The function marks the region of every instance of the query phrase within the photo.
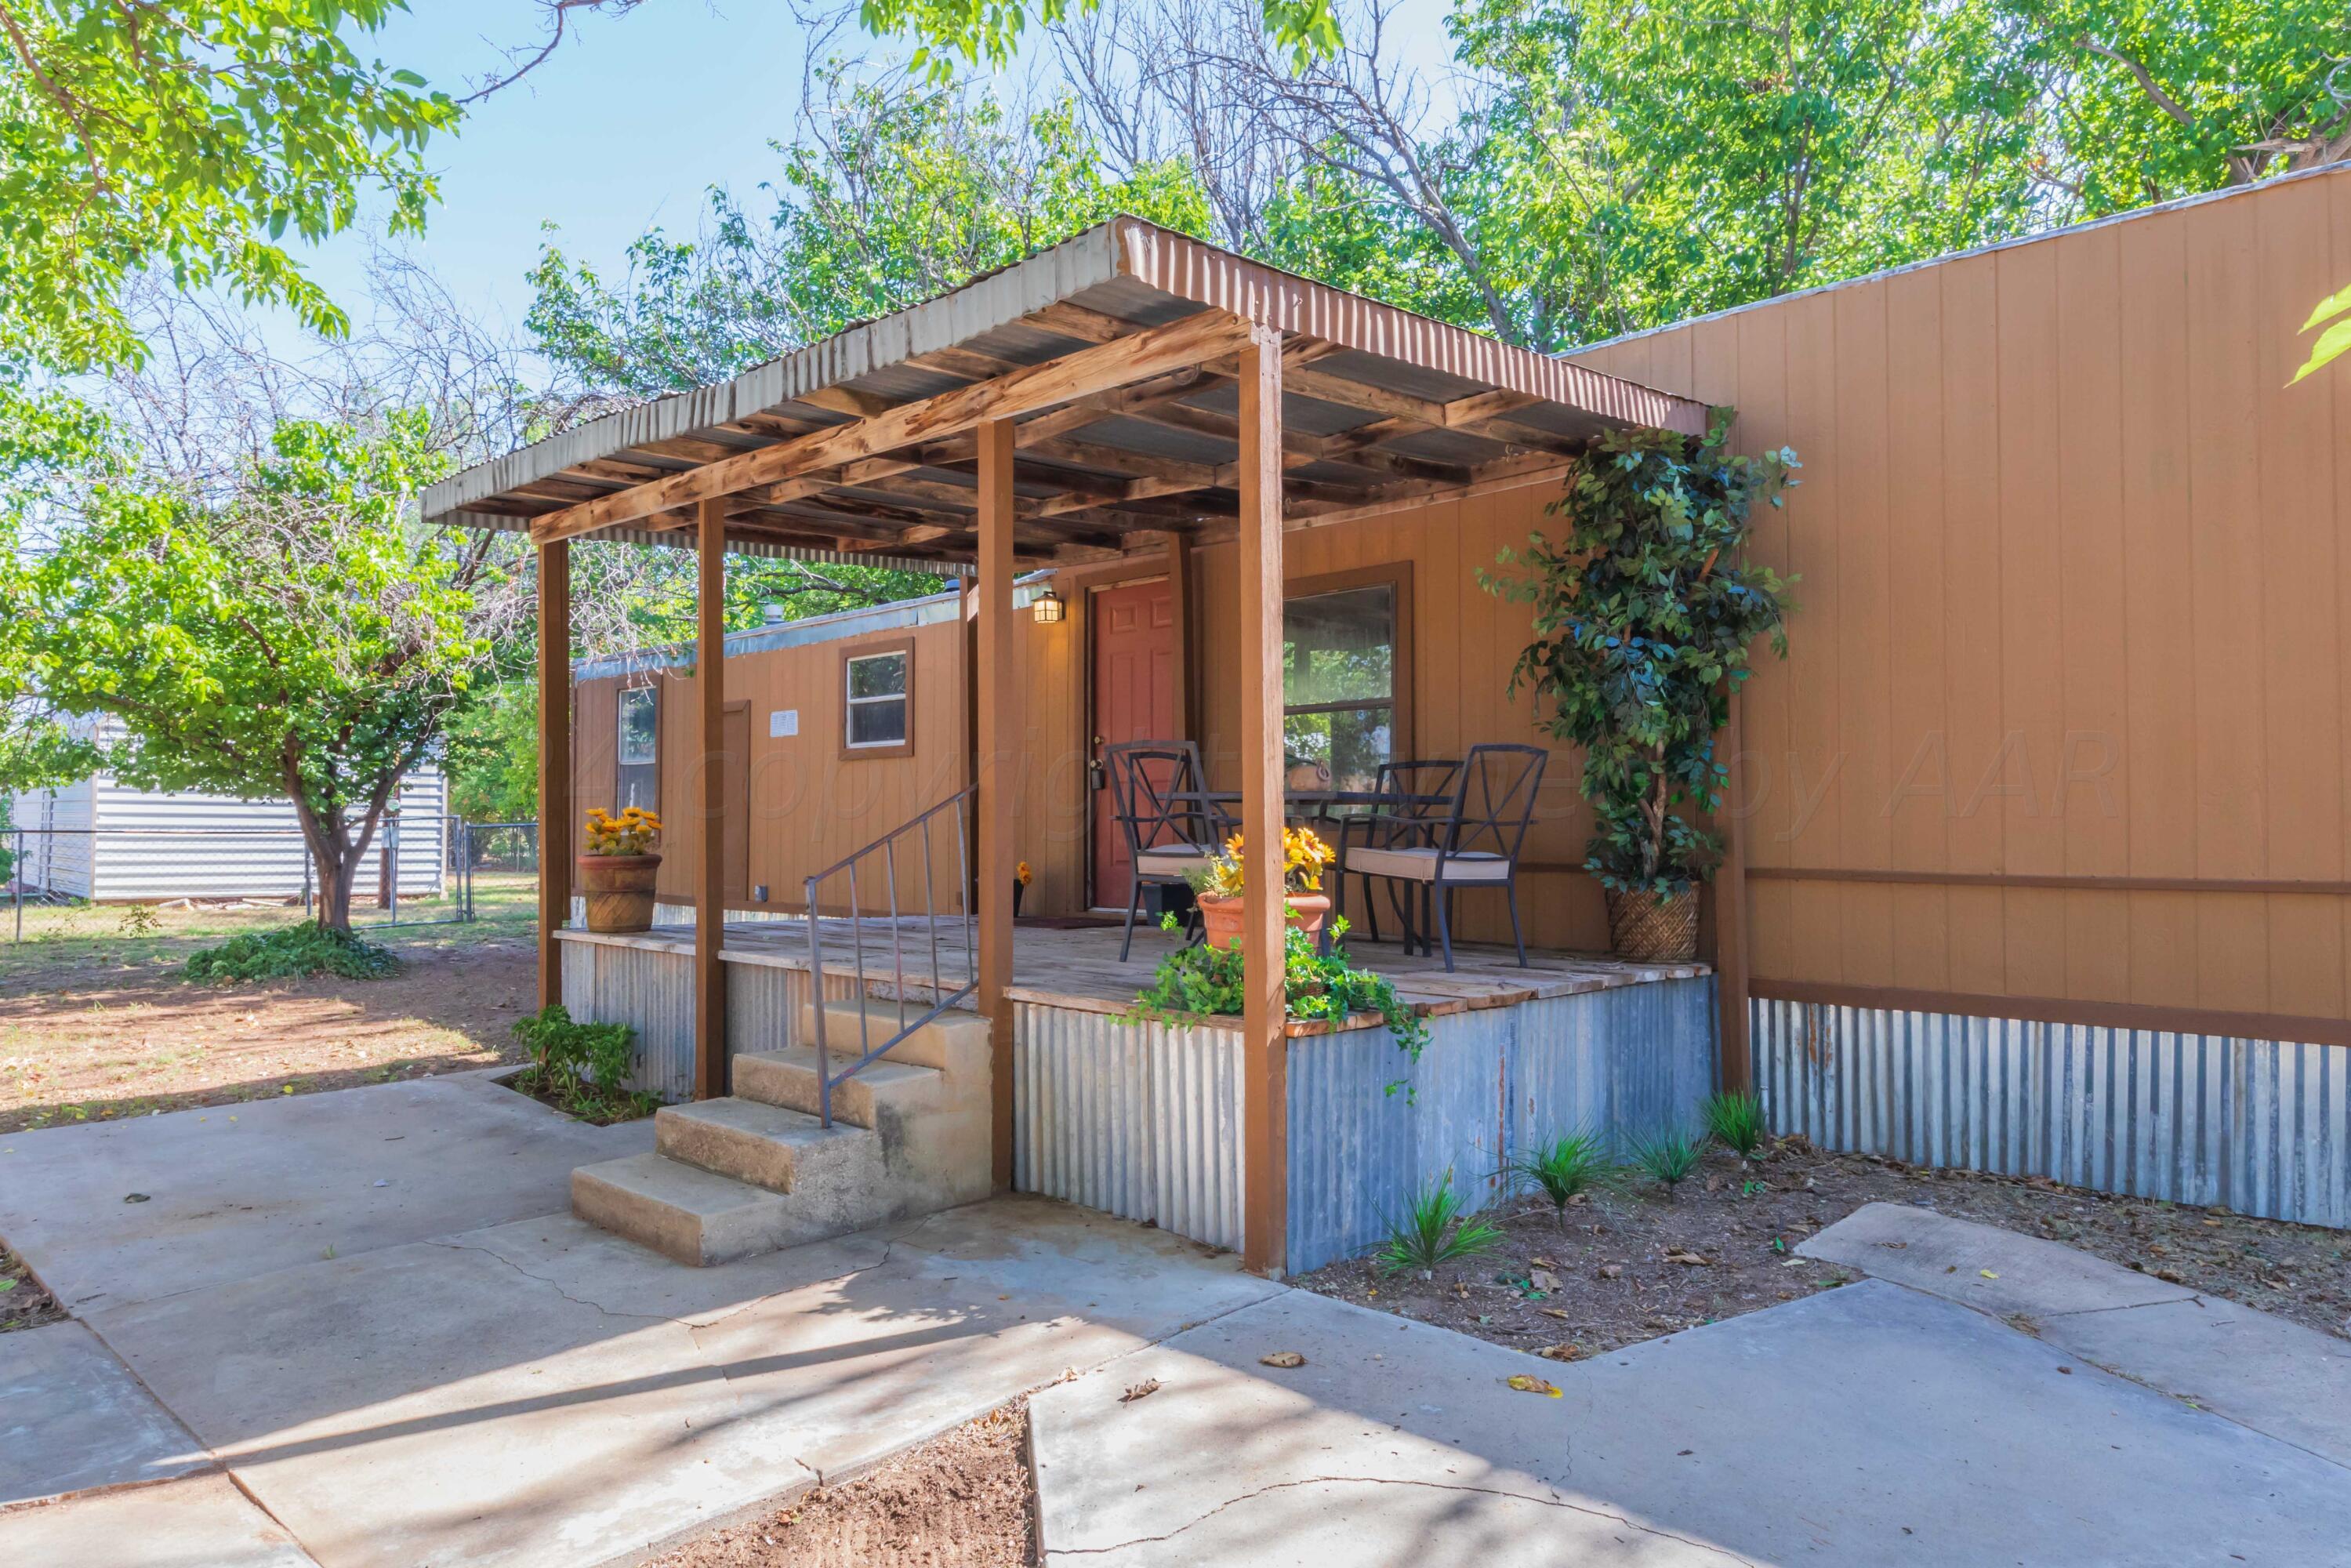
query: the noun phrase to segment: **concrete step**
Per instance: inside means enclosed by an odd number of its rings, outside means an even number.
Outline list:
[[[729,1097],[664,1107],[655,1115],[656,1150],[670,1159],[778,1193],[789,1193],[823,1181],[830,1169],[878,1155],[878,1134],[840,1122],[828,1130],[813,1115],[754,1100]]]
[[[833,1120],[863,1128],[879,1128],[884,1116],[897,1121],[941,1107],[946,1101],[946,1076],[935,1069],[894,1061],[884,1057],[833,1088]],[[734,1082],[738,1096],[815,1116],[821,1103],[815,1048],[802,1047],[776,1052],[739,1053],[733,1058]],[[831,1059],[831,1071],[837,1074],[853,1057],[836,1053]]]
[[[799,1234],[789,1197],[651,1153],[578,1167],[571,1174],[572,1210],[582,1218],[689,1266],[710,1266],[760,1253],[811,1238]]]
[[[890,1049],[882,1060],[930,1068],[958,1077],[987,1065],[990,1025],[976,1013],[954,1009],[922,1026]],[[834,1054],[855,1057],[886,1040],[900,1027],[897,1004],[881,998],[843,998],[824,1002],[827,1046]],[[808,1003],[802,1006],[799,1038],[803,1044],[814,1046],[817,1004]],[[905,1014],[909,1019],[919,1017],[926,1004],[908,1003]]]

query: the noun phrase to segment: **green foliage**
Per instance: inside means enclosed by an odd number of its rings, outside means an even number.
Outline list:
[[[513,679],[496,684],[450,718],[444,737],[444,766],[449,783],[449,810],[471,821],[522,821],[537,820],[538,746],[536,683]]]
[[[1361,1012],[1379,1013],[1399,1049],[1415,1063],[1431,1037],[1426,1021],[1402,1000],[1387,977],[1355,967],[1341,944],[1348,926],[1343,918],[1334,923],[1332,953],[1319,954],[1314,939],[1294,926],[1285,927],[1285,988],[1289,1018],[1334,1022]],[[1151,982],[1138,995],[1128,1022],[1144,1019],[1186,1024],[1218,1016],[1238,1016],[1245,1009],[1243,955],[1238,945],[1218,949],[1205,943],[1178,948],[1162,959]],[[1163,928],[1176,929],[1175,915],[1164,916]]]
[[[461,110],[413,74],[359,57],[346,34],[376,32],[394,11],[396,0],[179,0],[159,5],[120,0],[45,0],[6,6],[0,41],[0,357],[70,370],[136,361],[143,351],[117,304],[122,283],[145,268],[166,269],[182,287],[218,284],[251,301],[287,306],[310,328],[338,332],[345,319],[278,243],[289,235],[312,245],[349,226],[365,197],[376,197],[392,231],[417,230],[436,187],[421,157],[428,135],[455,128]]]
[[[817,78],[832,101],[825,137],[779,149],[780,177],[763,187],[773,204],[757,214],[723,189],[710,192],[710,218],[690,241],[652,229],[629,246],[625,276],[611,282],[549,240],[528,278],[536,293],[526,321],[545,355],[593,386],[644,397],[719,380],[852,325],[929,299],[1123,211],[1198,231],[1207,223],[1204,198],[1186,170],[1153,165],[1123,181],[1105,180],[1099,151],[1065,102],[1018,118],[991,95],[906,81],[854,83],[838,64]]]
[[[942,83],[954,73],[958,63],[1000,68],[1010,64],[1029,21],[1048,26],[1078,11],[1098,10],[1102,0],[1038,0],[1033,15],[1028,0],[861,0],[860,19],[875,37],[900,36],[915,41],[912,68]],[[1266,30],[1301,66],[1337,47],[1341,37],[1332,0],[1260,0]]]
[[[560,1003],[515,1021],[512,1033],[531,1053],[531,1064],[515,1080],[516,1087],[580,1118],[603,1124],[650,1114],[661,1103],[656,1095],[626,1088],[623,1082],[636,1062],[635,1030],[624,1023],[577,1023]]]
[[[525,656],[519,638],[495,643],[481,621],[486,594],[507,582],[492,537],[418,528],[404,516],[417,488],[444,470],[423,416],[392,412],[365,430],[306,422],[281,423],[233,495],[214,501],[100,469],[89,476],[78,516],[16,587],[29,615],[16,637],[28,683],[62,712],[113,715],[125,732],[108,758],[111,771],[135,788],[294,799],[319,872],[322,921],[347,929],[350,870],[365,852],[401,777],[420,760],[474,688]]]
[[[1564,1209],[1574,1197],[1603,1184],[1611,1171],[1604,1141],[1588,1130],[1577,1130],[1536,1145],[1506,1166],[1506,1173],[1535,1185],[1553,1205],[1560,1223],[1564,1226]]]
[[[1632,1166],[1666,1187],[1669,1200],[1680,1184],[1698,1172],[1703,1155],[1703,1141],[1684,1129],[1667,1127],[1631,1137],[1625,1145]]]
[[[398,972],[402,962],[391,950],[342,931],[307,922],[266,932],[240,935],[219,946],[199,950],[189,956],[183,970],[185,979],[203,984],[247,983],[276,978],[298,977],[324,972],[350,978],[367,979],[385,977]]]
[[[1478,1216],[1465,1213],[1463,1201],[1452,1189],[1450,1173],[1441,1182],[1422,1187],[1409,1201],[1405,1212],[1385,1221],[1386,1237],[1372,1251],[1382,1270],[1392,1275],[1408,1270],[1429,1271],[1445,1263],[1474,1258],[1495,1250],[1504,1242],[1503,1232]]]
[[[1520,569],[1508,577],[1480,571],[1483,586],[1503,599],[1534,604],[1534,638],[1513,666],[1510,691],[1530,685],[1552,705],[1543,727],[1585,750],[1581,791],[1595,807],[1596,830],[1584,863],[1605,886],[1680,896],[1711,873],[1719,841],[1673,809],[1686,801],[1703,813],[1716,810],[1729,775],[1715,756],[1714,737],[1727,720],[1729,696],[1750,676],[1750,644],[1765,633],[1783,657],[1786,581],[1742,558],[1751,507],[1760,499],[1777,507],[1797,461],[1792,449],[1748,458],[1729,452],[1727,410],[1704,439],[1649,429],[1604,434],[1574,465],[1566,493],[1551,509],[1568,517],[1568,534],[1556,544],[1538,532],[1524,551],[1503,550],[1499,564]]]
[[[2301,330],[2308,332],[2333,318],[2341,318],[2325,330],[2314,343],[2309,359],[2297,371],[2292,382],[2297,383],[2351,350],[2351,288],[2346,288],[2330,297],[2316,307]]]
[[[1724,1091],[1708,1095],[1701,1111],[1709,1134],[1715,1140],[1743,1157],[1751,1157],[1760,1150],[1768,1134],[1760,1101],[1753,1092]]]

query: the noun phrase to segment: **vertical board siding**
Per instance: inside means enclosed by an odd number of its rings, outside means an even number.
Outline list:
[[[1243,1182],[1239,1035],[1229,1030],[1123,1023],[1102,1013],[1023,1003],[1015,1008],[1015,1181],[1019,1189],[1056,1197],[1230,1249],[1241,1245]]]
[[[2351,277],[2351,171],[2335,169],[1855,281],[1597,347],[1578,357],[1672,392],[1736,404],[1741,450],[1793,444],[1806,465],[1786,507],[1759,519],[1754,554],[1799,579],[1788,662],[1762,659],[1743,699],[1753,978],[2332,1019],[2351,1012],[2351,896],[2340,892],[2036,888],[1774,878],[1780,870],[2331,883],[2351,876],[2351,466],[2342,456],[2351,361],[2290,386],[2314,340],[2301,326],[2319,299]],[[1501,672],[1481,667],[1460,681],[1471,706]],[[1465,556],[1486,542],[1465,526]]]
[[[2351,1096],[2340,1048],[2313,1044],[1758,999],[1750,1005],[1759,1086],[1774,1133],[1800,1133],[1826,1147],[1880,1155],[1917,1164],[2049,1179],[2101,1191],[2231,1208],[2252,1216],[2351,1228]]]
[[[1446,1179],[1475,1208],[1507,1196],[1506,1166],[1526,1149],[1563,1134],[1585,1130],[1611,1139],[1691,1124],[1716,1081],[1715,980],[1705,977],[1658,982],[1430,1019],[1432,1039],[1416,1065],[1406,1061],[1384,1028],[1301,1037],[1290,1041],[1290,1271],[1301,1273],[1374,1247],[1418,1190]]]

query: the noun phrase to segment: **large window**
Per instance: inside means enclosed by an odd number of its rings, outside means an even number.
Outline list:
[[[850,756],[909,755],[912,749],[911,716],[913,643],[907,640],[886,647],[860,649],[844,656],[844,752]]]
[[[618,695],[616,736],[616,792],[620,809],[634,806],[657,813],[659,810],[658,730],[658,688],[648,685],[622,689]]]
[[[1397,758],[1409,745],[1409,576],[1400,566],[1295,582],[1285,605],[1284,747],[1290,761],[1319,763],[1329,768],[1336,789],[1370,789],[1381,764]]]

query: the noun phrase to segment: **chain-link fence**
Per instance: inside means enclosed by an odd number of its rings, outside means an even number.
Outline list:
[[[0,830],[0,894],[5,894],[9,939],[63,933],[99,934],[107,916],[124,934],[227,934],[310,918],[319,893],[314,861],[298,829],[160,825],[149,826],[14,826]],[[405,815],[384,823],[351,878],[351,913],[355,927],[534,921],[538,881],[536,822],[475,823],[455,817]]]

